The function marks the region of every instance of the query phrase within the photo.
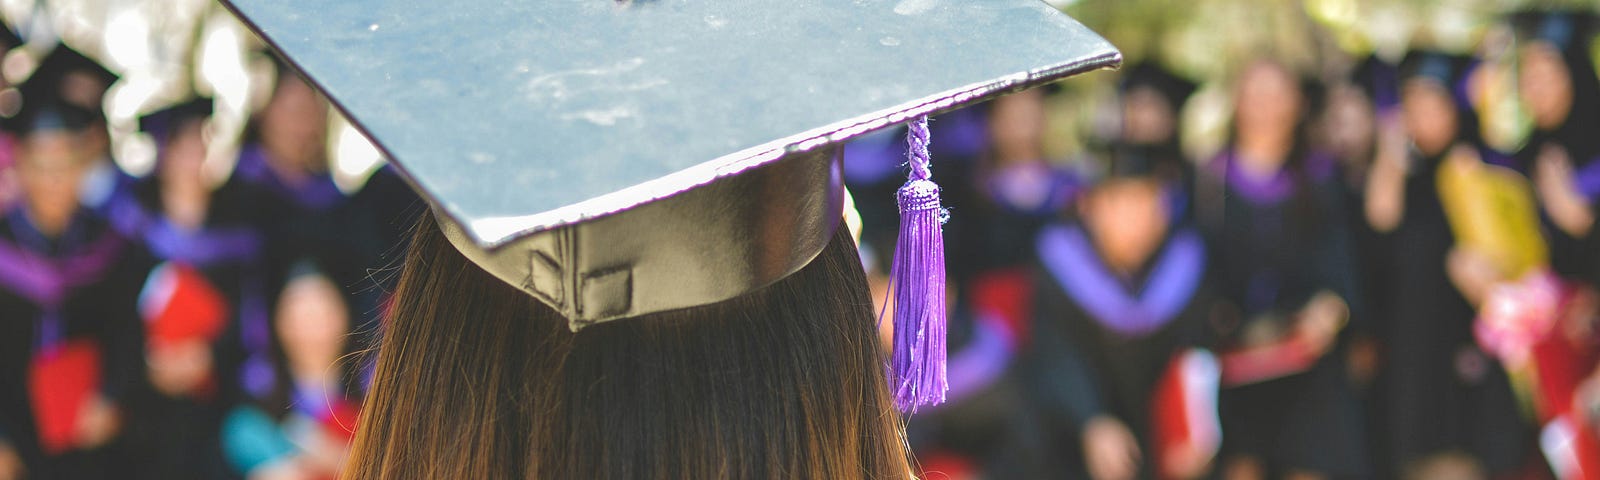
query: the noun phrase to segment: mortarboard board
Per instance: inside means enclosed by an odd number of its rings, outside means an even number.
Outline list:
[[[1436,82],[1447,89],[1460,101],[1465,101],[1460,91],[1466,88],[1464,84],[1472,66],[1471,57],[1432,50],[1413,50],[1404,57],[1399,67],[1398,76],[1401,83],[1415,79],[1424,79]]]
[[[1096,34],[1039,0],[789,2],[776,0],[702,1],[685,0],[497,2],[228,0],[229,7],[297,68],[386,153],[433,207],[447,236],[471,261],[564,314],[573,327],[727,300],[777,281],[808,263],[826,244],[842,215],[837,143],[874,130],[1120,62],[1120,54]]]
[[[1511,14],[1511,23],[1519,37],[1527,40],[1548,42],[1559,50],[1586,50],[1595,32],[1596,18],[1595,13],[1583,11],[1544,10],[1530,10]]]
[[[1180,109],[1197,88],[1195,83],[1179,76],[1152,62],[1145,62],[1125,69],[1119,87],[1124,92],[1138,88],[1150,88],[1163,96],[1175,111]]]
[[[92,112],[98,120],[104,116],[102,100],[107,88],[118,80],[119,76],[95,60],[61,43],[44,57],[25,83],[34,82],[43,82],[54,83],[59,97],[77,107]],[[80,77],[72,77],[73,74],[81,74],[92,83],[86,84],[73,83]]]
[[[150,135],[159,144],[165,143],[171,134],[186,123],[193,121],[202,121],[212,115],[214,108],[214,102],[211,98],[199,97],[173,105],[139,117],[140,130]]]
[[[89,127],[96,118],[95,112],[67,100],[61,92],[59,77],[52,75],[42,75],[37,71],[17,87],[21,97],[21,103],[16,113],[5,119],[3,125],[7,131],[20,135],[24,135],[38,131],[61,131],[80,132]]]

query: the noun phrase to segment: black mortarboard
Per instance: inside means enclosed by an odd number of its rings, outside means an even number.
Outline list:
[[[777,0],[554,0],[529,2],[396,0],[225,0],[231,8],[313,83],[391,158],[430,203],[445,235],[473,263],[561,313],[573,330],[600,322],[722,302],[774,283],[807,265],[828,244],[843,214],[839,143],[908,120],[912,179],[899,192],[902,236],[895,255],[896,338],[892,362],[896,404],[907,410],[944,399],[944,271],[937,186],[928,180],[926,116],[1120,62],[1120,54],[1096,34],[1039,0],[789,2]]]
[[[1176,111],[1182,108],[1184,104],[1197,88],[1195,83],[1183,78],[1152,62],[1145,62],[1125,69],[1120,82],[1119,89],[1124,92],[1137,88],[1150,88],[1161,94]]]
[[[609,2],[603,0],[520,2],[230,0],[228,6],[313,82],[374,141],[432,204],[448,236],[473,262],[563,313],[574,326],[721,301],[774,282],[808,263],[825,245],[838,221],[842,195],[835,152],[838,143],[874,130],[1121,61],[1111,45],[1067,16],[1037,0],[971,0],[957,3],[865,0],[825,5],[774,0]]]
[[[5,129],[19,135],[24,135],[38,131],[66,131],[77,132],[85,130],[97,119],[96,112],[69,101],[61,94],[59,77],[34,74],[17,87],[21,97],[21,104],[16,113],[3,121]]]
[[[57,46],[43,58],[25,82],[42,85],[48,83],[56,92],[58,98],[79,108],[88,111],[98,120],[104,117],[103,97],[107,88],[118,80],[118,76],[98,62],[63,44]],[[86,75],[95,85],[68,85],[69,76],[75,73]]]
[[[188,122],[205,120],[212,115],[214,108],[214,103],[212,99],[204,97],[199,97],[141,116],[139,120],[140,130],[145,132],[155,139],[158,144],[165,143],[173,132]]]
[[[1434,81],[1446,88],[1457,102],[1464,105],[1468,102],[1465,90],[1467,77],[1473,65],[1471,57],[1430,50],[1413,50],[1404,57],[1399,68],[1399,84],[1415,79],[1425,79]]]
[[[1511,17],[1512,24],[1519,38],[1526,40],[1544,41],[1553,45],[1559,50],[1577,49],[1586,50],[1595,32],[1596,18],[1594,13],[1584,11],[1541,10],[1514,13]]]

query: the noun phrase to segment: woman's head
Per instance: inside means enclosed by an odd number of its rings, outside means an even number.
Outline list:
[[[1018,163],[1038,161],[1042,155],[1040,142],[1044,133],[1046,117],[1043,93],[1040,88],[1018,92],[995,99],[990,110],[990,133],[993,138],[997,165],[1001,167]]]
[[[1286,66],[1262,59],[1251,64],[1241,73],[1236,88],[1234,124],[1237,137],[1260,136],[1286,141],[1292,139],[1300,123],[1305,101],[1299,79]]]
[[[1512,23],[1519,29],[1518,66],[1518,94],[1538,131],[1549,133],[1560,131],[1557,135],[1564,143],[1591,144],[1594,125],[1600,121],[1600,79],[1596,75],[1590,48],[1596,27],[1600,25],[1595,16],[1588,12],[1555,10],[1551,11],[1530,11],[1512,15]]]
[[[1443,154],[1455,141],[1459,132],[1459,124],[1456,105],[1453,95],[1447,86],[1432,78],[1424,77],[1417,77],[1407,80],[1402,87],[1402,109],[1405,128],[1414,145],[1423,155],[1432,156]]]
[[[260,143],[272,154],[269,158],[278,163],[281,169],[302,172],[320,172],[326,170],[324,150],[327,136],[329,108],[327,102],[313,87],[285,65],[280,70],[272,95],[264,108],[255,115]]]
[[[348,476],[352,478],[904,478],[910,474],[886,382],[865,280],[853,243],[842,230],[807,267],[772,285],[722,303],[607,322],[572,333],[562,315],[473,265],[448,243],[431,217],[425,217],[417,230],[394,301]]]
[[[1536,127],[1542,130],[1552,130],[1560,127],[1570,114],[1574,99],[1574,86],[1569,66],[1559,49],[1547,42],[1535,41],[1520,49],[1518,88],[1522,100],[1527,107]]]
[[[160,141],[159,156],[157,167],[158,179],[165,188],[204,189],[207,184],[204,173],[204,166],[207,154],[205,123],[205,117],[194,117],[185,119],[172,126]]]
[[[337,378],[338,369],[334,367],[345,350],[346,340],[350,331],[349,311],[343,292],[331,279],[304,262],[297,266],[279,295],[274,322],[277,336],[290,372],[296,380],[305,381],[320,377]]]

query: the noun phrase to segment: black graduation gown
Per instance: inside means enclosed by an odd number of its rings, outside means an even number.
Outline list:
[[[295,262],[309,258],[345,291],[353,330],[358,335],[350,345],[353,350],[368,347],[379,328],[378,322],[386,296],[398,280],[398,267],[410,229],[425,209],[420,199],[394,171],[386,166],[374,173],[361,190],[352,195],[342,193],[327,175],[314,177],[300,185],[289,185],[266,166],[266,153],[260,146],[251,145],[244,148],[232,180],[254,186],[255,221],[265,238],[264,263],[270,288],[269,297],[275,299]]]
[[[1212,264],[1220,298],[1219,310],[1229,312],[1212,320],[1222,350],[1241,345],[1246,331],[1269,326],[1284,331],[1292,327],[1290,317],[1320,291],[1335,292],[1349,304],[1351,323],[1359,323],[1364,310],[1354,287],[1353,261],[1340,192],[1332,176],[1332,159],[1308,153],[1274,178],[1264,182],[1247,179],[1235,167],[1231,151],[1214,160],[1199,186],[1208,203],[1199,214],[1211,249]],[[1345,374],[1343,356],[1336,345],[1305,372],[1232,388],[1224,387],[1219,399],[1224,435],[1223,456],[1240,455],[1264,460],[1269,471],[1306,470],[1340,478],[1361,478],[1368,473],[1359,405]]]
[[[962,301],[949,317],[947,335],[949,392],[945,404],[922,408],[908,419],[907,430],[911,446],[920,459],[928,460],[938,455],[956,455],[965,461],[972,462],[983,478],[1035,478],[1039,477],[1042,434],[1024,397],[1017,365],[1018,338],[1012,322],[997,312],[979,311],[968,301]]]
[[[1064,453],[1081,463],[1081,434],[1088,419],[1104,414],[1120,420],[1139,438],[1146,462],[1140,478],[1152,478],[1151,400],[1155,389],[1174,354],[1185,348],[1206,345],[1203,327],[1209,298],[1206,277],[1205,247],[1197,231],[1180,226],[1153,256],[1147,269],[1134,282],[1125,281],[1107,269],[1080,226],[1055,224],[1045,228],[1039,237],[1033,332],[1027,360],[1032,397],[1039,405],[1056,446],[1051,451]],[[1058,475],[1083,476],[1080,465],[1056,465]]]
[[[1498,363],[1478,349],[1471,330],[1475,312],[1450,281],[1446,271],[1446,257],[1455,242],[1436,187],[1437,159],[1421,159],[1417,170],[1406,179],[1405,208],[1401,223],[1388,236],[1385,277],[1406,288],[1385,290],[1384,304],[1390,307],[1385,313],[1383,335],[1387,345],[1383,387],[1386,435],[1396,474],[1408,463],[1451,450],[1466,451],[1482,460],[1491,473],[1506,473],[1519,466],[1528,429],[1522,424],[1507,377]]]
[[[56,278],[66,278],[68,287],[57,301],[29,293],[38,291],[24,284],[40,285],[10,271],[0,283],[0,434],[24,455],[31,478],[104,478],[111,472],[122,472],[136,460],[125,456],[125,431],[100,448],[47,455],[40,446],[36,410],[32,407],[28,390],[33,377],[31,362],[49,357],[51,350],[71,342],[91,345],[100,352],[98,393],[122,406],[143,380],[143,331],[136,314],[139,289],[150,266],[147,254],[112,230],[106,221],[81,209],[60,239],[48,239],[36,230],[19,207],[0,218],[0,247],[10,259],[25,257],[25,265],[53,264],[57,267],[32,268],[37,273],[76,271]],[[124,419],[136,413],[123,411]]]
[[[195,268],[224,298],[229,308],[224,329],[212,344],[212,386],[197,395],[175,398],[146,388],[135,398],[141,415],[128,424],[137,457],[142,459],[141,479],[221,478],[227,475],[219,443],[221,419],[227,407],[252,394],[244,381],[247,360],[270,361],[269,301],[266,280],[261,261],[264,240],[252,221],[252,200],[258,198],[250,185],[232,181],[213,191],[204,224],[195,232],[177,228],[160,216],[159,187],[154,181],[139,186],[140,239],[157,260]]]

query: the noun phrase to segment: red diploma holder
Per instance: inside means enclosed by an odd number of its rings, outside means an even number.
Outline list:
[[[1154,454],[1160,479],[1184,478],[1186,472],[1193,472],[1211,462],[1220,447],[1222,436],[1217,406],[1217,397],[1223,369],[1215,356],[1205,350],[1193,349],[1178,353],[1173,357],[1155,390],[1151,405],[1151,421]]]
[[[71,450],[76,442],[76,428],[83,405],[98,391],[101,380],[101,353],[98,345],[88,340],[70,340],[51,347],[35,355],[30,366],[29,391],[41,448],[47,454],[59,454]]]

